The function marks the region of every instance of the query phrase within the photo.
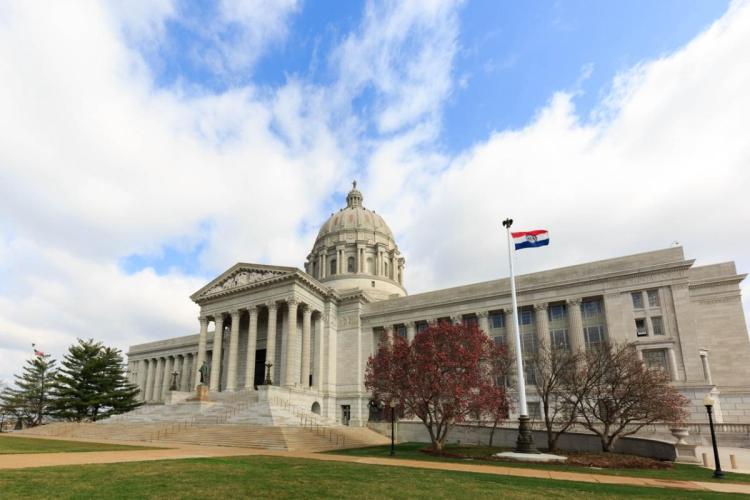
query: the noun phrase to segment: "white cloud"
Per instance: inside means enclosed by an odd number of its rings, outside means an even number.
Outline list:
[[[641,65],[618,77],[614,89],[590,122],[581,120],[568,94],[558,92],[523,129],[499,131],[456,156],[447,155],[435,144],[441,129],[441,112],[454,87],[453,58],[459,42],[455,6],[438,2],[369,4],[360,27],[344,39],[331,60],[339,78],[326,88],[293,76],[280,88],[259,90],[250,84],[217,95],[155,88],[150,70],[122,32],[159,44],[165,19],[180,15],[172,3],[140,4],[127,14],[111,4],[18,2],[0,5],[0,259],[0,380],[11,378],[34,341],[57,356],[77,337],[93,337],[118,346],[186,334],[195,331],[197,309],[188,298],[205,280],[173,270],[159,277],[150,268],[128,276],[117,263],[129,254],[158,254],[167,245],[187,248],[199,242],[205,245],[198,271],[211,275],[241,260],[301,266],[325,213],[333,188],[344,189],[357,165],[365,166],[364,201],[389,221],[407,258],[407,288],[413,292],[502,276],[507,272],[501,218],[513,215],[519,227],[549,227],[552,238],[550,248],[519,254],[518,267],[523,272],[665,247],[677,240],[701,263],[736,259],[740,272],[750,269],[743,229],[750,220],[750,210],[741,202],[748,193],[750,152],[746,138],[750,113],[750,66],[743,50],[750,45],[750,6],[739,3],[719,22],[679,52]],[[269,45],[284,40],[289,16],[299,8],[297,2],[273,3],[272,12],[253,4],[222,4],[223,14],[243,25],[244,35],[220,50],[221,68],[249,68]],[[370,116],[357,115],[351,102],[370,90],[375,93],[371,114],[377,133],[366,132]]]
[[[743,201],[750,187],[750,148],[747,141],[750,111],[750,61],[744,56],[750,43],[750,7],[738,4],[728,14],[680,51],[651,62],[646,62],[618,77],[611,97],[604,102],[607,108],[594,123],[582,123],[568,94],[556,94],[525,129],[498,132],[460,157],[426,183],[432,188],[417,214],[410,214],[411,224],[402,229],[402,247],[407,253],[410,291],[495,278],[507,274],[507,259],[500,219],[512,215],[518,228],[547,227],[551,232],[551,244],[547,249],[521,252],[517,259],[520,273],[667,247],[675,240],[683,243],[688,258],[698,258],[698,264],[736,259],[740,272],[750,269],[746,250],[750,240],[741,230],[750,220],[750,209]],[[413,193],[414,199],[422,199],[423,192]]]

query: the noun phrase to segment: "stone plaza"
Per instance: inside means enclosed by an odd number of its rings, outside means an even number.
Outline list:
[[[540,345],[582,350],[604,342],[633,343],[647,366],[666,370],[676,388],[691,401],[691,422],[704,422],[707,416],[701,402],[706,392],[714,395],[717,422],[750,422],[750,346],[739,286],[746,274],[738,274],[733,262],[697,266],[677,247],[517,276],[519,308],[513,312],[508,278],[409,295],[404,286],[405,261],[387,224],[380,215],[363,207],[363,197],[355,185],[346,198],[346,207],[333,214],[322,226],[303,269],[238,262],[190,297],[200,308],[197,334],[131,346],[128,354],[130,379],[139,386],[145,403],[178,403],[193,398],[202,378],[207,378],[208,399],[257,395],[260,390],[275,391],[329,423],[363,427],[372,418],[369,394],[364,385],[365,365],[380,343],[395,334],[410,340],[432,321],[474,322],[497,342],[507,344],[510,350],[521,349],[526,358]],[[526,370],[531,418],[539,415],[539,404],[534,393],[532,370]],[[521,346],[514,345],[510,317],[519,314]]]

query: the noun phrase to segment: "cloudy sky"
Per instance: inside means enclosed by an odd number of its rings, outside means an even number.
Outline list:
[[[61,2],[24,0],[0,2],[0,380],[9,380],[29,355],[32,341],[58,358],[77,337],[92,337],[124,349],[130,344],[196,332],[198,309],[187,297],[211,278],[239,260],[301,267],[322,221],[342,205],[352,179],[358,179],[367,206],[386,217],[407,260],[406,285],[411,293],[507,275],[501,218],[512,215],[519,229],[549,228],[551,246],[518,255],[520,273],[680,245],[701,265],[734,259],[740,272],[749,272],[750,102],[750,3],[674,0],[614,2],[559,1],[521,2],[367,2],[272,0],[197,2],[170,0]],[[746,310],[750,307],[750,285],[744,285]]]

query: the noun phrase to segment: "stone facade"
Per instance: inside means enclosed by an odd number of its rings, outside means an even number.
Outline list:
[[[412,339],[427,323],[440,320],[475,322],[497,342],[528,353],[540,345],[564,345],[570,348],[585,348],[605,341],[634,343],[646,364],[667,370],[675,386],[692,401],[692,421],[706,420],[701,398],[710,391],[717,400],[716,415],[719,422],[749,422],[750,414],[750,344],[738,286],[746,275],[737,273],[733,262],[696,267],[678,247],[524,275],[516,277],[522,345],[515,347],[509,326],[512,309],[508,278],[407,296],[403,280],[405,262],[383,218],[362,207],[362,195],[355,187],[347,198],[347,206],[324,223],[303,270],[297,268],[237,263],[190,297],[200,306],[198,334],[132,346],[128,352],[130,379],[141,387],[141,399],[155,403],[167,400],[174,377],[178,392],[193,392],[200,381],[200,367],[205,362],[210,372],[208,383],[211,395],[254,390],[265,381],[266,363],[271,363],[270,379],[328,420],[357,426],[367,423],[369,398],[363,383],[366,362],[382,340],[396,334]],[[533,387],[529,386],[530,411],[533,417],[536,402]]]

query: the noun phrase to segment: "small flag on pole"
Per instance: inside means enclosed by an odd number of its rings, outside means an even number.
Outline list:
[[[512,232],[511,235],[513,238],[515,250],[526,248],[544,246],[548,245],[549,241],[548,230],[531,230],[533,231],[519,232]]]

